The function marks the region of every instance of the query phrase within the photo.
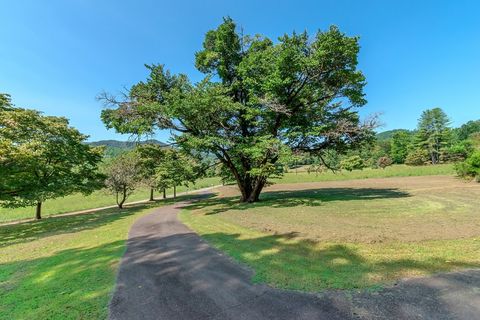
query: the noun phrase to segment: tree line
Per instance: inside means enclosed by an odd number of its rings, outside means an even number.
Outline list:
[[[94,190],[105,189],[114,194],[118,207],[122,208],[129,195],[140,186],[147,186],[151,189],[150,200],[153,200],[153,191],[158,190],[163,191],[171,187],[175,188],[179,185],[191,183],[201,175],[201,166],[197,160],[173,148],[165,148],[155,144],[143,144],[132,150],[112,158],[104,156],[104,147],[92,147],[86,143],[88,137],[69,125],[68,119],[62,117],[46,116],[35,110],[14,107],[8,94],[0,94],[0,205],[7,207],[17,207],[36,206],[36,219],[41,219],[42,204],[47,200],[66,196],[73,193],[91,194]]]
[[[314,156],[300,153],[290,161],[289,166],[307,165],[309,172],[320,172],[326,170],[360,170],[367,167],[376,168],[385,168],[393,164],[403,164],[415,166],[426,165],[435,165],[443,163],[454,163],[459,176],[473,177],[479,174],[472,173],[476,170],[473,160],[480,149],[480,120],[469,121],[457,128],[452,127],[450,119],[441,108],[433,108],[422,111],[415,130],[397,129],[378,134],[374,141],[342,154],[331,152],[327,158],[326,165]]]

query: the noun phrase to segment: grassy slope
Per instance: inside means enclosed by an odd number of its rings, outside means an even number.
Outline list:
[[[301,188],[301,185],[276,185],[277,191],[264,194],[263,201],[253,205],[237,204],[234,198],[212,199],[194,204],[180,214],[182,221],[214,245],[238,260],[251,266],[256,272],[255,281],[264,282],[283,288],[316,291],[330,288],[343,289],[368,287],[393,281],[402,277],[422,275],[462,268],[480,268],[480,217],[477,210],[480,196],[480,186],[465,183],[449,177],[425,177],[375,180],[373,184],[369,180],[323,183],[317,185],[319,189],[303,191],[278,191],[279,188]]]
[[[115,200],[114,196],[103,190],[92,193],[90,196],[85,196],[81,194],[75,194],[61,198],[54,199],[46,201],[43,206],[43,216],[45,217],[51,215],[62,213],[115,205]],[[0,223],[10,221],[28,218],[33,218],[35,210],[32,206],[25,208],[17,208],[13,209],[9,208],[0,208]],[[220,184],[219,178],[205,178],[197,181],[196,185],[190,187],[189,190],[198,189]],[[149,198],[149,190],[144,188],[138,190],[128,198],[128,202],[144,200]],[[183,186],[178,186],[177,192],[182,192],[187,191],[187,188]],[[169,194],[173,193],[172,189],[167,191]],[[156,198],[161,196],[157,193]]]
[[[108,301],[113,288],[116,271],[119,261],[125,249],[125,240],[129,229],[134,220],[150,211],[151,206],[144,205],[124,210],[110,209],[98,213],[48,219],[41,221],[24,223],[17,225],[0,227],[0,319],[101,319],[106,317]]]

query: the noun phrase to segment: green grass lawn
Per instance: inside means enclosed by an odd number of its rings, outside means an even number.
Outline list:
[[[42,212],[42,216],[45,217],[52,215],[69,212],[109,206],[115,205],[115,197],[105,190],[101,190],[95,192],[88,196],[85,196],[81,194],[75,194],[60,198],[48,200],[43,204]],[[22,219],[33,218],[35,214],[35,207],[27,207],[25,208],[0,208],[0,223]],[[194,185],[188,188],[181,186],[177,187],[177,194],[189,190],[199,189],[220,184],[219,178],[213,177],[215,178],[205,178],[200,180]],[[131,202],[148,199],[150,194],[148,188],[142,188],[138,190],[128,198],[127,202]],[[169,194],[173,194],[173,189],[167,190]],[[157,193],[155,197],[160,198],[161,194]]]
[[[232,187],[222,187],[219,198],[211,198],[191,205],[179,215],[182,221],[216,247],[256,270],[254,281],[267,283],[280,288],[316,291],[327,289],[341,289],[364,288],[390,283],[404,277],[425,275],[437,272],[480,267],[480,216],[478,209],[480,202],[480,184],[468,183],[449,176],[427,176],[295,184],[278,184],[271,187],[262,195],[260,202],[252,205],[238,203],[236,192]]]
[[[96,213],[54,218],[8,226],[0,226],[0,319],[105,319],[107,315],[107,307],[114,284],[119,261],[125,250],[125,245],[128,231],[135,220],[153,209],[158,203],[140,205],[122,210],[110,209]]]
[[[335,173],[329,172],[324,172],[319,174],[303,172],[294,173],[294,172],[287,173],[280,179],[274,179],[273,181],[280,184],[287,183],[295,183],[344,180],[404,176],[446,175],[454,175],[454,170],[452,164],[446,164],[442,165],[414,167],[402,165],[396,165],[383,169],[367,169],[348,172],[344,171]],[[115,201],[114,196],[103,190],[95,192],[88,196],[84,196],[80,194],[75,194],[61,198],[48,200],[43,204],[42,213],[42,217],[63,213],[115,205]],[[34,218],[35,207],[17,208],[0,208],[0,223],[5,222],[23,219]],[[203,188],[220,184],[220,179],[216,177],[200,179],[195,185],[188,188],[190,190]],[[144,200],[149,198],[149,190],[145,188],[141,188],[128,198],[128,202]],[[177,192],[182,192],[187,191],[187,187],[179,186]],[[171,188],[167,193],[172,194]],[[157,193],[157,197],[162,196]]]
[[[449,175],[454,175],[455,172],[453,164],[441,164],[439,165],[419,166],[393,165],[383,169],[378,169],[366,168],[362,170],[355,170],[351,172],[345,171],[339,171],[335,173],[328,171],[317,174],[313,173],[309,173],[303,170],[299,170],[296,174],[294,170],[285,174],[282,178],[272,180],[276,183],[295,183],[310,182],[331,181],[374,178],[398,177],[411,176]]]

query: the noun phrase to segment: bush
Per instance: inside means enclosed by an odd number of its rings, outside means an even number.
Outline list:
[[[441,159],[444,162],[457,162],[466,160],[466,159],[473,151],[473,145],[472,141],[468,140],[466,140],[457,143],[445,149],[444,153],[442,154]]]
[[[340,165],[342,169],[349,171],[355,170],[359,170],[363,169],[365,165],[363,160],[360,156],[356,155],[347,158],[341,161]]]
[[[428,154],[425,150],[419,149],[415,149],[408,154],[405,160],[405,164],[414,166],[418,166],[427,164],[429,161]]]
[[[386,156],[382,156],[384,157],[380,157],[377,161],[377,166],[383,169],[384,169],[389,166],[392,165],[393,162],[392,159]]]
[[[475,151],[472,155],[467,158],[464,162],[458,163],[455,166],[456,171],[459,176],[466,178],[474,178],[478,181],[480,181],[480,151]]]

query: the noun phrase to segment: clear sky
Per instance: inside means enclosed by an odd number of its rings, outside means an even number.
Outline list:
[[[195,81],[202,77],[194,68],[194,52],[200,50],[205,32],[217,26],[224,16],[230,15],[247,34],[261,33],[275,39],[284,33],[307,30],[310,34],[334,24],[349,35],[358,35],[361,39],[360,68],[366,76],[368,83],[366,90],[368,103],[361,115],[382,112],[383,130],[398,128],[414,128],[422,110],[437,106],[443,108],[456,126],[473,119],[480,119],[480,1],[416,1],[394,0],[362,1],[320,0],[314,1],[248,0],[236,1],[204,0],[200,1],[94,0],[0,0],[0,92],[11,93],[15,105],[38,109],[49,115],[65,116],[71,120],[71,124],[90,136],[90,140],[129,138],[106,130],[99,117],[102,106],[94,98],[102,89],[114,93],[146,77],[145,63],[163,63],[174,72],[186,73]],[[169,133],[158,133],[157,138],[166,140]]]

